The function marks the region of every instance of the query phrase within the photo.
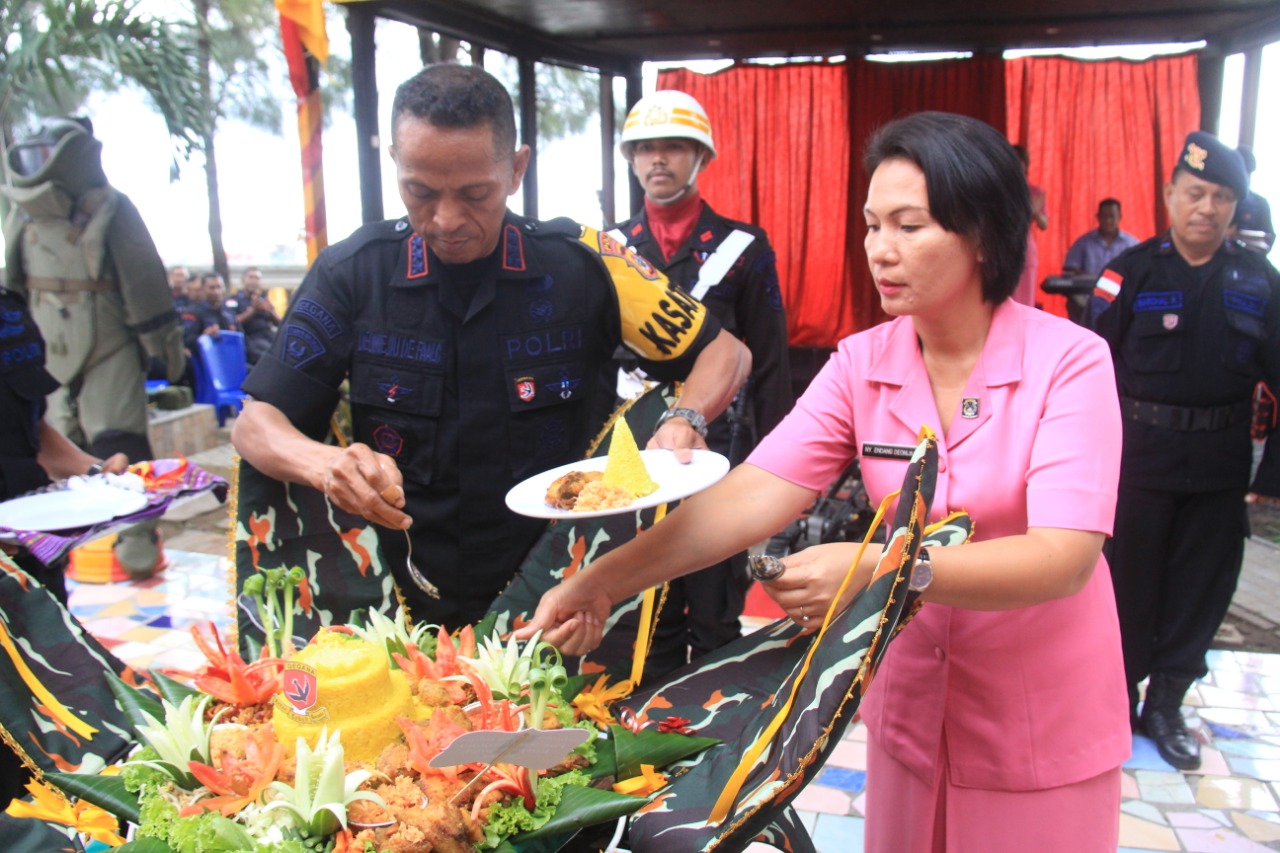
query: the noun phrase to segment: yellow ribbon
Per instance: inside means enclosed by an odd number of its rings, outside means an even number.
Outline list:
[[[756,761],[768,746],[786,719],[793,705],[800,686],[808,672],[812,659],[836,612],[838,605],[854,575],[863,553],[891,504],[901,494],[899,490],[887,495],[879,506],[868,531],[835,596],[830,603],[821,626],[811,643],[801,668],[792,685],[789,696],[779,711],[746,752],[719,797],[707,821],[708,826],[725,820]],[[873,575],[873,580],[883,574],[877,571]],[[901,552],[898,557],[899,566],[903,558]],[[906,544],[909,553],[909,539]]]
[[[639,796],[647,796],[666,786],[668,779],[664,774],[656,772],[653,765],[642,764],[640,775],[616,783],[612,786],[614,791],[618,793]]]
[[[37,699],[47,707],[54,718],[87,740],[91,740],[97,729],[82,720],[60,702],[40,681],[28,665],[13,640],[5,623],[0,620],[0,644],[8,654],[20,677]]]
[[[639,686],[643,675],[645,664],[655,627],[655,615],[658,587],[651,587],[644,592],[640,615],[640,622],[637,634],[630,677],[630,681],[633,686]],[[665,518],[667,506],[664,502],[655,509],[654,526]]]

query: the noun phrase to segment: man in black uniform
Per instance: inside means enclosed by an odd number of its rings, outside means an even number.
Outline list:
[[[269,476],[320,488],[336,505],[376,522],[381,547],[415,619],[457,627],[481,617],[543,530],[546,522],[514,515],[503,504],[509,487],[536,473],[580,458],[613,404],[610,358],[619,342],[635,350],[648,370],[665,378],[687,377],[677,415],[666,420],[650,442],[687,459],[689,449],[706,446],[691,422],[725,410],[749,371],[750,354],[697,303],[669,285],[664,277],[608,237],[564,220],[541,223],[508,213],[505,199],[519,190],[530,148],[516,148],[513,103],[501,83],[475,66],[439,65],[426,68],[398,88],[393,107],[391,152],[408,218],[367,225],[318,256],[285,318],[272,350],[261,359],[243,387],[253,397],[236,423],[232,441],[247,461]],[[349,377],[355,443],[346,450],[320,443],[342,382]],[[405,530],[411,538],[413,571],[408,568]]]
[[[127,469],[128,459],[122,452],[101,460],[83,451],[46,422],[47,397],[60,386],[45,368],[45,343],[23,299],[19,294],[0,287],[0,502],[49,485],[52,480],[101,471],[120,473]],[[67,597],[62,565],[46,567],[24,549],[3,545],[21,567],[42,583],[65,605]]]
[[[194,356],[197,350],[199,337],[205,333],[217,337],[221,330],[235,331],[239,329],[234,310],[224,304],[225,288],[222,278],[219,274],[211,272],[200,276],[199,296],[188,303],[181,315],[184,332],[184,341],[189,353]]]
[[[280,320],[275,309],[262,291],[262,273],[258,267],[249,267],[242,273],[242,290],[234,294],[225,301],[224,307],[233,314],[235,323],[244,334],[245,351],[247,364],[252,366],[269,350],[279,325]]]
[[[609,232],[706,305],[722,327],[743,341],[752,354],[752,375],[728,412],[704,426],[708,447],[727,456],[733,466],[744,460],[759,439],[773,429],[794,404],[789,371],[787,329],[776,267],[776,256],[763,229],[718,215],[700,196],[696,178],[716,156],[711,125],[701,104],[688,93],[664,89],[640,99],[628,113],[618,148],[645,190],[644,209]],[[749,582],[745,551],[704,570],[671,582],[649,659],[649,671],[660,674],[726,644],[741,635],[740,618]]]
[[[1250,190],[1238,203],[1229,236],[1238,239],[1248,248],[1265,256],[1269,253],[1275,241],[1276,236],[1267,199]],[[1256,168],[1256,159],[1250,146],[1242,145],[1237,149],[1244,161],[1248,173],[1252,175]]]
[[[1280,378],[1280,277],[1266,260],[1225,237],[1237,203],[1248,192],[1248,177],[1241,156],[1206,132],[1190,133],[1163,196],[1172,227],[1110,263],[1095,290],[1096,329],[1111,345],[1124,418],[1123,454],[1114,537],[1105,548],[1115,585],[1131,706],[1136,712],[1139,681],[1150,676],[1139,722],[1167,762],[1183,770],[1200,766],[1199,742],[1187,728],[1179,707],[1193,682],[1207,673],[1204,657],[1235,591],[1248,529],[1245,504],[1251,474],[1250,399],[1257,381]],[[1280,452],[1269,441],[1252,487],[1258,494],[1280,496]]]

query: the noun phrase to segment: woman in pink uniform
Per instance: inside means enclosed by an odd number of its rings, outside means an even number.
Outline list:
[[[1111,360],[1104,342],[1079,326],[1009,300],[1022,267],[1031,212],[1021,165],[1004,137],[980,121],[944,113],[921,113],[887,124],[868,145],[867,256],[883,307],[895,319],[846,339],[790,414],[745,463],[648,532],[545,595],[529,630],[548,629],[545,638],[574,654],[596,646],[609,605],[663,580],[714,562],[785,527],[857,457],[871,498],[877,502],[901,484],[907,463],[892,450],[914,446],[919,428],[928,424],[939,437],[939,470],[932,517],[965,508],[976,523],[973,543],[928,550],[912,575],[926,605],[895,640],[861,709],[869,730],[866,850],[887,853],[938,851],[1110,853],[1117,848],[1121,771],[1131,746],[1117,616],[1101,548],[1113,520],[1120,451],[1120,422]],[[765,587],[795,621],[815,629],[858,549],[850,542],[812,547],[786,558],[786,572]],[[850,591],[866,587],[875,555],[865,555]]]

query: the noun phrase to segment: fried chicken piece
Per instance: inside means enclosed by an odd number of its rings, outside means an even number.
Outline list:
[[[571,471],[552,482],[548,489],[545,500],[548,505],[554,508],[564,510],[570,510],[574,509],[580,493],[587,484],[598,481],[603,477],[603,472],[595,471],[591,472]]]

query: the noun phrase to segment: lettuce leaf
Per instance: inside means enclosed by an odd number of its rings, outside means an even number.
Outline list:
[[[517,797],[508,802],[500,803],[490,806],[484,829],[486,838],[479,846],[483,849],[497,848],[504,840],[513,835],[534,830],[547,823],[555,812],[562,798],[566,786],[584,786],[588,784],[588,777],[580,771],[572,771],[554,777],[539,777],[537,789],[537,805],[532,813],[524,806],[523,800]]]

